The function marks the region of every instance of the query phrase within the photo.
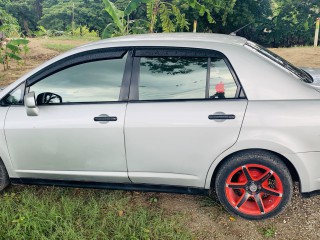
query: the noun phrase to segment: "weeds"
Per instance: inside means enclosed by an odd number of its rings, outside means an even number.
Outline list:
[[[191,235],[184,227],[184,217],[176,215],[166,216],[161,210],[146,208],[139,204],[130,204],[130,198],[123,192],[119,191],[85,190],[75,189],[35,187],[13,187],[0,196],[0,235],[2,239],[116,239],[189,239]]]
[[[274,226],[271,226],[267,227],[263,227],[261,230],[263,236],[268,238],[271,237],[275,237],[276,230],[275,230]]]

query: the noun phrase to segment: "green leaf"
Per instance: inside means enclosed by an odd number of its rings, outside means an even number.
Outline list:
[[[8,57],[11,57],[9,58],[13,59],[18,61],[23,59],[19,56],[13,53],[7,53]]]
[[[148,3],[152,1],[153,0],[131,0],[127,6],[124,11],[124,15],[128,15],[132,13],[134,11],[143,3]]]
[[[196,4],[196,0],[190,0],[189,4],[191,8],[195,8]]]
[[[117,26],[115,23],[109,23],[103,31],[101,35],[102,40],[103,39],[107,38],[111,38],[116,32]]]
[[[122,30],[124,28],[123,25],[121,21],[121,11],[116,8],[113,3],[108,0],[103,0],[104,3],[106,7],[105,9],[112,18],[114,22],[117,26],[118,28]],[[123,13],[122,16],[123,18]]]
[[[15,45],[27,45],[29,42],[29,40],[25,39],[14,39],[12,40],[8,43]]]
[[[6,46],[6,48],[11,50],[13,52],[19,52],[19,47],[10,43],[9,42]]]
[[[207,19],[209,23],[215,23],[215,21],[211,15],[210,11],[207,9],[205,10],[207,11],[205,11],[207,15]]]

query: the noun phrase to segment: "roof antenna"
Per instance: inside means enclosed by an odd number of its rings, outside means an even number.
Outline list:
[[[252,21],[251,23],[249,23],[242,27],[230,33],[230,35],[235,36],[237,36],[237,32],[238,32],[245,28],[253,23]]]

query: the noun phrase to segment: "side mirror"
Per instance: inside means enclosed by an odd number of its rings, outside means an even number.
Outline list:
[[[29,92],[29,93],[25,95],[24,99],[24,103],[26,108],[27,115],[30,116],[38,116],[39,114],[39,109],[36,105],[35,97],[35,93],[33,92]]]

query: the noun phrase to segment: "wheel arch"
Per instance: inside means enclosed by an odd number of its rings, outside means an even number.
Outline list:
[[[232,152],[223,157],[218,163],[216,163],[214,168],[212,174],[208,175],[207,176],[206,186],[205,187],[210,189],[210,190],[214,188],[217,174],[222,165],[231,157],[237,154],[245,152],[256,151],[261,151],[273,154],[280,158],[286,166],[287,167],[289,171],[293,181],[295,181],[299,182],[301,187],[301,181],[300,176],[296,168],[292,162],[285,156],[284,155],[274,151],[268,149],[258,148],[250,148],[246,149],[243,149]],[[209,172],[207,173],[210,173],[210,169]]]

